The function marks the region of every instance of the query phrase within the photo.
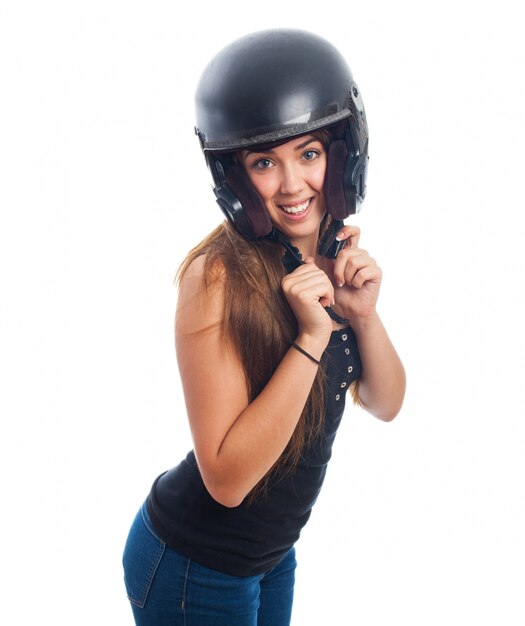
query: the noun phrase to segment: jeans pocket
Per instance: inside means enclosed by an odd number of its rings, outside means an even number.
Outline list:
[[[145,606],[149,591],[165,550],[166,544],[153,534],[147,515],[145,504],[138,513],[133,523],[128,536],[123,555],[124,580],[128,598],[131,603],[141,608]]]

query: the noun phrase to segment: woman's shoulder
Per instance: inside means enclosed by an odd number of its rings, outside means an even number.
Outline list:
[[[178,275],[179,288],[184,290],[188,285],[201,286],[208,289],[217,282],[219,287],[223,284],[226,276],[225,265],[220,255],[206,251],[197,255],[188,257],[182,265]]]
[[[176,329],[177,333],[194,333],[222,322],[224,307],[224,267],[220,261],[215,258],[212,262],[205,253],[191,260],[187,265],[179,280],[179,291],[177,300]]]

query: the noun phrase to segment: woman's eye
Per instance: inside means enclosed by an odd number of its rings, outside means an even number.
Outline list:
[[[272,162],[268,159],[264,158],[256,161],[253,165],[254,168],[259,169],[267,169],[272,166]]]
[[[319,151],[311,149],[312,150],[308,150],[303,154],[303,158],[305,158],[305,160],[312,160],[319,156]]]

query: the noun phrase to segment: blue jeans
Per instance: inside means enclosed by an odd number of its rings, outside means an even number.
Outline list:
[[[123,557],[126,590],[129,598],[137,626],[289,626],[292,610],[296,563],[294,547],[290,550],[279,564],[264,574],[246,577],[235,577],[205,567],[183,556],[169,547],[155,535],[144,503],[133,522],[126,544]]]

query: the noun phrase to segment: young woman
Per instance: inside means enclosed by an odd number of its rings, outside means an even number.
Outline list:
[[[204,72],[197,91],[197,130],[214,182],[214,192],[227,220],[190,252],[179,273],[180,286],[175,327],[177,354],[194,448],[180,464],[158,477],[132,526],[124,553],[125,583],[137,625],[176,625],[282,626],[290,623],[293,597],[296,542],[319,494],[349,389],[355,401],[380,420],[393,420],[402,405],[405,383],[403,368],[375,309],[381,281],[381,269],[359,244],[359,229],[341,221],[357,210],[366,190],[368,130],[362,101],[346,62],[326,40],[299,30],[275,30],[255,33],[230,44],[215,57]]]

